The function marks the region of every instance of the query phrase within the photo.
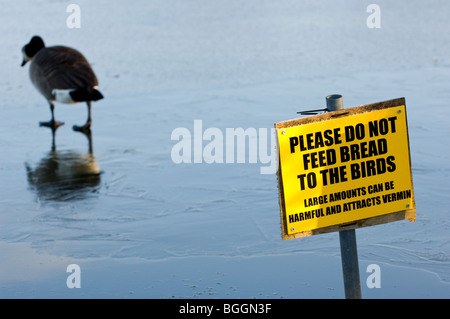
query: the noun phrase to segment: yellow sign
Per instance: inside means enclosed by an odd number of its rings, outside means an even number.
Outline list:
[[[349,109],[309,118],[292,123],[280,123],[276,124],[278,139],[280,194],[284,239],[312,235],[314,230],[369,219],[377,216],[399,212],[409,212],[405,218],[415,219],[414,195],[411,174],[406,109],[404,104],[384,108],[362,107]],[[340,230],[333,228],[326,231]],[[360,224],[353,228],[364,226]]]

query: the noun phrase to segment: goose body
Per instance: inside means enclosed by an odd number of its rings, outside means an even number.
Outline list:
[[[103,98],[102,94],[97,90],[98,82],[97,78],[92,68],[84,56],[78,50],[64,46],[58,46],[46,47],[42,39],[38,36],[34,36],[27,45],[22,48],[23,58],[22,67],[29,61],[31,61],[31,65],[29,70],[30,80],[36,88],[47,100],[50,105],[52,119],[48,122],[40,122],[41,126],[47,126],[55,129],[64,123],[55,121],[54,116],[54,102],[69,103],[86,102],[88,107],[88,117],[85,125],[81,126],[74,126],[74,130],[89,130],[91,123],[91,101],[96,101]]]

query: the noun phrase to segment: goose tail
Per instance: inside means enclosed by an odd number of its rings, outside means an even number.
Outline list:
[[[96,101],[102,99],[103,97],[102,93],[96,88],[98,87],[94,87],[89,89],[85,88],[79,89],[57,89],[51,90],[55,101],[62,103],[74,103],[88,101]]]
[[[96,101],[104,98],[101,92],[95,87],[94,88],[86,89],[79,89],[72,91],[69,93],[73,101],[77,102],[90,101]]]

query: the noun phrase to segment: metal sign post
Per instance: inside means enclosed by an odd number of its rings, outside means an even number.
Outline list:
[[[341,257],[345,292],[345,297],[348,299],[361,299],[361,292],[359,270],[357,250],[356,235],[355,229],[339,231],[341,253]],[[341,95],[329,95],[326,98],[327,111],[332,111],[343,110],[343,99]]]
[[[346,299],[361,299],[361,292],[359,270],[357,250],[356,236],[355,229],[340,231],[339,232],[341,255],[341,260],[342,264],[345,294]]]
[[[326,108],[299,113],[312,116],[275,123],[278,145],[278,183],[282,238],[286,240],[331,232],[339,232],[343,276],[346,299],[361,299],[360,280],[355,229],[408,219],[414,222],[416,215],[414,193],[413,189],[405,99],[401,98],[350,108],[344,109],[342,95],[328,95],[326,99]]]

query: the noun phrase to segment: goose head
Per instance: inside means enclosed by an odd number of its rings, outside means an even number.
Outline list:
[[[41,37],[37,36],[33,36],[29,43],[25,45],[22,49],[23,61],[21,65],[23,67],[27,62],[32,60],[32,59],[38,51],[45,47],[45,45]]]

